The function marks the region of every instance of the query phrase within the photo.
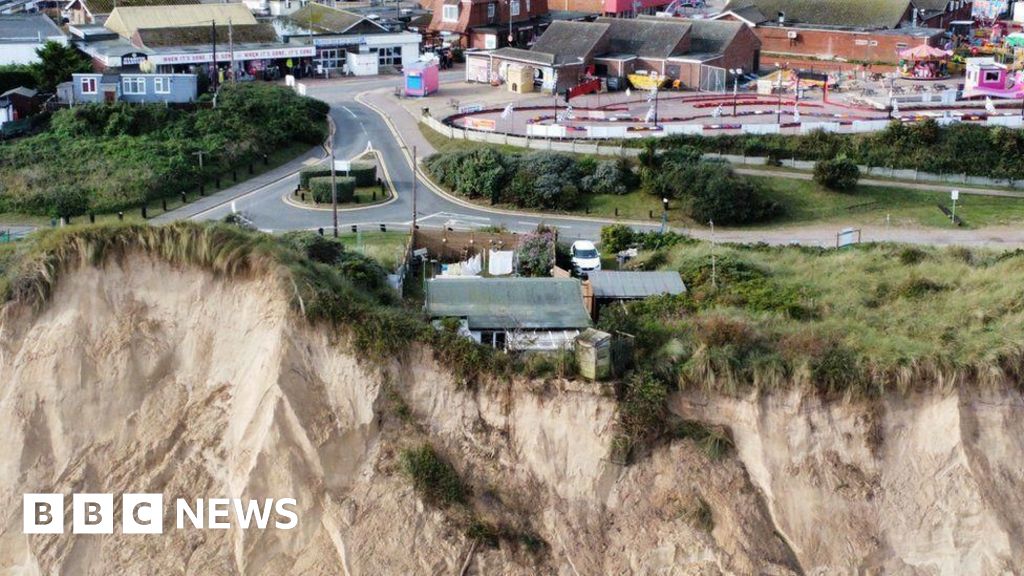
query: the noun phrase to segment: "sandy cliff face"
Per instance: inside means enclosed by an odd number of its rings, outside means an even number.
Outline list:
[[[737,441],[736,455],[712,462],[690,440],[663,444],[625,469],[607,460],[615,420],[614,401],[602,387],[579,383],[497,382],[472,390],[458,385],[420,348],[380,368],[363,363],[330,330],[308,326],[291,311],[275,280],[258,278],[227,283],[199,270],[177,269],[140,256],[115,265],[69,273],[41,313],[9,306],[0,333],[0,575],[212,574],[560,574],[847,574],[859,569],[875,573],[944,574],[1019,572],[1024,566],[1019,542],[1024,509],[1020,395],[1008,392],[972,397],[939,394],[867,407],[818,404],[797,394],[760,400],[676,398],[673,407],[679,414],[729,425]],[[162,492],[167,500],[179,497],[297,498],[299,525],[295,530],[176,530],[170,517],[161,536],[22,535],[21,498],[24,492]],[[400,447],[424,440],[437,446],[473,486],[473,505],[484,518],[510,518],[529,527],[547,543],[539,554],[505,541],[498,548],[476,545],[442,512],[423,504],[398,467]],[[391,412],[394,393],[407,404],[412,417],[400,420]],[[700,504],[711,519],[693,513]]]

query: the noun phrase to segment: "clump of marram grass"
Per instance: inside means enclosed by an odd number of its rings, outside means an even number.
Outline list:
[[[806,387],[830,396],[867,396],[933,387],[949,388],[965,385],[1013,385],[1024,368],[1024,286],[1024,251],[1004,253],[981,249],[965,250],[864,244],[843,250],[808,249],[803,247],[717,245],[712,268],[712,247],[704,242],[673,247],[663,268],[680,271],[689,292],[673,299],[671,308],[638,301],[602,314],[601,328],[634,334],[641,369],[677,374],[680,387],[697,387],[712,392],[736,394],[752,389],[765,391],[786,387]],[[663,351],[670,341],[680,353],[668,358]]]

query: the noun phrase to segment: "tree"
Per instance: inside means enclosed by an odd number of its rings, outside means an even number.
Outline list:
[[[814,167],[814,180],[826,188],[840,192],[853,193],[860,175],[859,168],[855,162],[844,155],[831,159],[818,161]]]
[[[35,51],[41,62],[32,64],[39,89],[44,92],[53,92],[59,83],[70,80],[73,73],[90,72],[92,68],[90,60],[72,46],[68,46],[48,40],[45,45]]]

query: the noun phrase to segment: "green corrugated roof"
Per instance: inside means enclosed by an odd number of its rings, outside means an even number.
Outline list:
[[[787,23],[859,28],[881,28],[888,29],[897,27],[910,6],[910,0],[731,0],[722,10],[738,12],[754,5],[764,17],[766,22],[777,22],[778,12],[784,12]]]
[[[590,319],[584,307],[579,281],[571,278],[509,278],[505,279],[471,278],[442,278],[427,281],[426,309],[431,318],[455,317],[466,318],[470,329],[581,329],[590,325]]]

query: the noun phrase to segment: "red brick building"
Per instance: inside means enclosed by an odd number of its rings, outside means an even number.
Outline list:
[[[432,6],[433,15],[427,30],[429,36],[438,37],[451,44],[467,48],[494,49],[505,46],[526,46],[547,26],[548,0],[435,0]]]
[[[749,73],[758,69],[761,43],[750,27],[740,22],[646,17],[637,19],[600,18],[595,22],[554,22],[531,49],[503,48],[491,52],[467,53],[467,80],[485,82],[506,82],[509,67],[529,67],[536,82],[543,91],[560,91],[578,84],[588,70],[598,77],[623,77],[640,72],[653,72],[673,80],[680,80],[684,87],[694,89],[700,86],[701,68],[741,69]]]
[[[969,16],[972,2],[963,0],[731,0],[714,19],[738,21],[750,25],[760,40],[764,61],[800,60],[884,64],[896,64],[900,50],[923,44],[938,46],[942,44],[944,28],[951,21]]]

